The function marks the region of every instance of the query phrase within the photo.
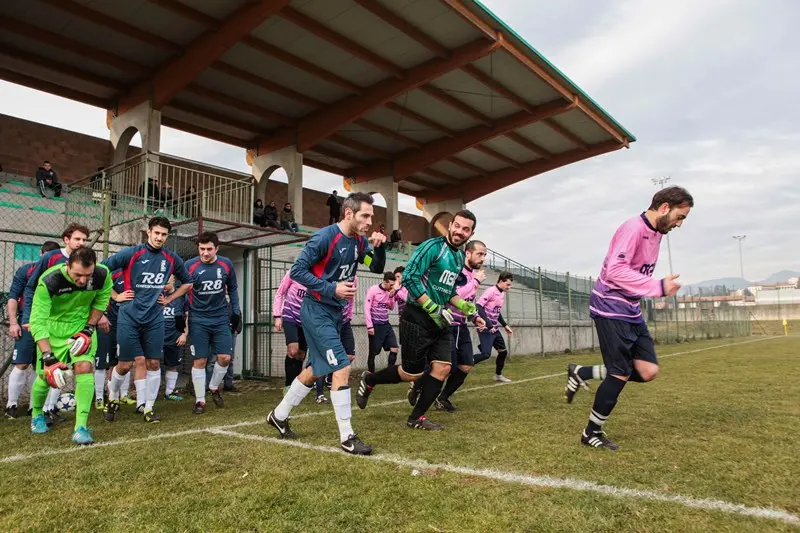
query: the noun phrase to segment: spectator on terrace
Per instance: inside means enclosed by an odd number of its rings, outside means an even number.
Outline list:
[[[45,198],[47,197],[45,189],[48,188],[54,190],[54,197],[61,197],[62,186],[59,182],[56,172],[53,170],[49,161],[44,161],[42,167],[37,168],[36,176],[37,186],[41,195]]]
[[[160,191],[160,198],[161,204],[164,209],[167,216],[173,216],[174,198],[174,193],[173,188],[169,182],[166,181]]]
[[[254,204],[253,215],[253,224],[263,227],[266,225],[265,208],[262,200],[257,198]]]
[[[154,211],[160,207],[160,194],[157,177],[149,177],[146,184],[144,183],[140,186],[139,193],[140,196],[145,202],[147,212],[151,212]]]
[[[333,190],[332,194],[328,198],[326,204],[329,208],[329,226],[338,222],[341,214],[341,204],[337,194],[337,190]]]
[[[295,220],[295,215],[292,209],[292,203],[286,202],[280,216],[281,225],[281,229],[296,232],[298,231],[298,226]]]
[[[189,186],[181,199],[181,209],[184,216],[190,219],[195,218],[199,215],[198,200],[198,196],[196,188],[193,186]]]
[[[392,231],[389,241],[388,249],[390,250],[394,249],[395,250],[403,251],[405,247],[403,242],[402,231],[399,229]]]
[[[281,229],[278,220],[278,214],[276,206],[274,201],[271,201],[268,206],[265,207],[265,225],[277,229]]]

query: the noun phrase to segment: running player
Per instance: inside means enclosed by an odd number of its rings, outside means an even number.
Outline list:
[[[172,401],[182,401],[183,397],[175,392],[178,378],[178,368],[182,362],[182,349],[187,344],[188,332],[184,313],[185,303],[185,297],[181,296],[172,300],[163,307],[164,323],[164,348],[165,382],[165,400]],[[163,296],[169,296],[176,291],[174,276],[171,276],[163,292]]]
[[[300,312],[303,299],[306,293],[305,287],[291,279],[289,270],[287,270],[276,292],[273,303],[273,313],[274,325],[277,332],[283,332],[287,349],[284,363],[285,373],[285,384],[283,393],[285,395],[295,378],[300,374],[307,350],[307,345],[301,321]]]
[[[513,333],[513,329],[507,324],[502,315],[502,310],[504,303],[505,294],[510,288],[513,282],[513,274],[504,271],[499,274],[497,283],[485,291],[478,300],[478,312],[487,324],[487,330],[479,332],[480,346],[480,354],[475,356],[474,360],[476,364],[490,358],[492,349],[497,350],[495,381],[503,383],[512,382],[502,374],[508,352],[505,342],[499,330],[502,326],[510,337]]]
[[[616,450],[619,446],[608,439],[602,428],[617,402],[620,394],[628,381],[647,382],[655,378],[659,370],[654,343],[641,312],[640,301],[642,297],[671,297],[679,290],[678,275],[671,273],[661,280],[651,278],[658,258],[662,236],[681,226],[694,204],[692,196],[684,188],[673,186],[658,191],[653,197],[649,208],[643,213],[624,222],[616,231],[611,241],[602,267],[590,297],[590,315],[595,324],[606,373],[596,392],[588,423],[581,436],[581,443],[590,447]],[[569,365],[566,399],[570,402],[579,384],[595,376],[592,367],[580,367]]]
[[[31,430],[34,434],[46,433],[48,429],[42,409],[50,387],[62,388],[64,384],[64,374],[71,367],[75,377],[76,418],[72,442],[82,445],[92,444],[94,440],[87,426],[93,393],[92,361],[97,347],[96,327],[108,305],[112,288],[111,274],[105,266],[96,264],[96,253],[89,248],[79,247],[71,253],[66,264],[57,265],[45,271],[41,276],[34,294],[30,319],[31,334],[38,346],[37,369],[39,376],[34,385]]]
[[[120,405],[120,388],[126,374],[135,366],[134,384],[137,396],[137,411],[142,414],[145,422],[151,423],[160,422],[160,417],[154,413],[153,408],[159,392],[161,379],[160,362],[163,356],[164,332],[163,306],[182,296],[191,289],[191,279],[181,258],[173,252],[164,248],[171,226],[169,220],[158,215],[148,220],[147,243],[125,248],[103,262],[111,270],[123,269],[124,289],[134,291],[134,299],[120,304],[117,329],[118,347],[118,363],[113,370],[109,384],[109,401],[106,405],[104,416],[107,421],[113,422]],[[163,296],[162,291],[172,273],[183,285],[169,296]]]
[[[218,255],[219,241],[217,234],[213,232],[202,232],[197,239],[199,256],[189,260],[186,265],[188,271],[193,280],[193,285],[189,295],[189,315],[190,351],[193,363],[192,378],[196,399],[193,414],[202,414],[205,409],[206,362],[211,356],[216,355],[216,360],[208,387],[214,404],[218,407],[224,407],[224,402],[219,385],[228,369],[233,351],[232,329],[237,329],[241,323],[241,311],[239,303],[238,288],[235,272],[232,262],[226,257]],[[227,304],[230,297],[230,312]]]
[[[315,380],[333,372],[331,398],[339,430],[341,448],[350,454],[369,455],[373,450],[359,439],[351,426],[351,399],[349,383],[350,361],[341,340],[344,301],[354,298],[356,291],[353,284],[358,263],[363,263],[376,273],[382,272],[385,264],[385,235],[374,232],[367,241],[364,237],[371,225],[373,213],[373,197],[364,193],[352,193],[343,201],[344,219],[338,223],[318,230],[309,240],[290,271],[291,278],[304,285],[307,290],[301,309],[301,316],[309,349],[309,363],[294,381],[278,406],[268,414],[267,421],[277,429],[283,438],[297,438],[287,419],[291,410],[299,404],[311,390]]]
[[[31,374],[30,385],[31,388],[36,376],[35,371],[29,373],[29,369],[36,359],[36,351],[34,342],[29,331],[19,326],[24,302],[23,295],[26,284],[35,267],[35,263],[28,263],[17,269],[15,273],[8,293],[7,312],[9,323],[9,336],[16,342],[12,356],[12,368],[8,380],[8,398],[5,413],[6,418],[14,419],[19,416],[18,405],[20,394]],[[50,251],[59,249],[58,243],[51,241],[46,241],[40,249],[40,256]],[[32,395],[29,402],[32,409]]]
[[[369,372],[375,372],[375,357],[383,351],[389,351],[388,365],[392,366],[396,364],[397,359],[398,345],[394,330],[389,321],[389,312],[394,309],[395,301],[394,288],[396,281],[394,273],[385,271],[382,282],[369,288],[367,292],[364,307],[365,320],[369,338],[368,366]]]
[[[466,255],[458,248],[465,244],[474,232],[476,224],[475,215],[466,209],[455,214],[449,225],[447,235],[426,240],[414,251],[403,274],[403,286],[408,289],[408,301],[400,321],[400,333],[402,349],[402,367],[390,366],[376,373],[363,372],[356,398],[359,408],[364,409],[375,386],[382,383],[396,383],[413,381],[420,378],[420,395],[407,421],[407,427],[430,430],[442,430],[442,426],[429,421],[425,415],[442,390],[443,382],[448,376],[452,363],[452,343],[450,326],[454,317],[447,308],[448,302],[474,321],[479,327],[483,327],[484,321],[478,316],[475,304],[462,299],[456,292],[456,281],[464,266]],[[430,373],[423,375],[427,364],[431,364]]]

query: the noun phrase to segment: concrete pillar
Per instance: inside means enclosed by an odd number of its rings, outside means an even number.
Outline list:
[[[152,109],[149,100],[118,116],[113,115],[110,111],[110,120],[108,125],[110,130],[111,143],[115,150],[113,163],[118,164],[125,160],[130,142],[138,130],[142,141],[142,150],[146,152],[160,152],[161,115],[161,111]]]
[[[389,234],[393,231],[399,228],[398,191],[398,185],[391,176],[388,176],[361,183],[355,183],[353,179],[345,178],[344,182],[345,189],[350,192],[364,192],[370,194],[381,194],[386,203],[387,214],[386,229]]]
[[[429,236],[435,236],[447,233],[447,226],[455,213],[465,208],[464,200],[458,199],[453,199],[440,202],[428,203],[422,203],[421,207],[418,199],[418,205],[421,209],[424,217],[431,225],[429,229]]]
[[[303,221],[303,155],[297,151],[295,146],[290,146],[267,154],[258,155],[248,154],[248,160],[252,160],[251,164],[252,172],[256,182],[255,198],[265,199],[268,180],[272,173],[279,168],[283,168],[288,178],[288,199],[295,213],[295,221],[301,225]],[[277,206],[280,212],[283,206]]]

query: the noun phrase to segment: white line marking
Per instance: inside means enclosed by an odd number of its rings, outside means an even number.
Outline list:
[[[433,469],[509,483],[514,483],[532,486],[552,488],[564,488],[579,491],[590,492],[619,497],[627,497],[646,500],[677,503],[694,508],[755,517],[775,519],[792,524],[800,524],[800,517],[780,509],[747,506],[714,499],[699,499],[685,496],[646,490],[641,490],[597,484],[593,482],[569,478],[558,478],[547,476],[535,476],[505,472],[489,469],[481,469],[443,464],[429,463],[423,460],[408,459],[397,455],[380,454],[369,456],[352,456],[335,447],[315,445],[294,441],[217,429],[208,429],[212,434],[299,448],[392,464],[413,469]]]

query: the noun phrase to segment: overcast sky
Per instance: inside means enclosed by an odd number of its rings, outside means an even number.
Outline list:
[[[631,148],[556,170],[479,199],[469,205],[479,217],[479,234],[492,249],[532,266],[596,276],[613,232],[621,222],[645,209],[656,189],[650,178],[671,176],[670,184],[687,186],[697,203],[685,224],[670,236],[674,269],[686,283],[739,274],[738,249],[733,235],[744,234],[744,277],[759,280],[780,269],[800,270],[800,233],[795,225],[800,213],[800,58],[800,2],[789,0],[672,0],[644,0],[531,2],[527,0],[484,0],[485,4],[524,37],[638,138]],[[108,138],[104,111],[0,81],[0,112],[96,136]],[[161,151],[248,172],[243,150],[164,127]],[[342,189],[342,178],[305,167],[306,186],[321,190]],[[668,270],[666,241],[655,274],[662,277]],[[413,198],[401,195],[401,209],[416,213]]]

